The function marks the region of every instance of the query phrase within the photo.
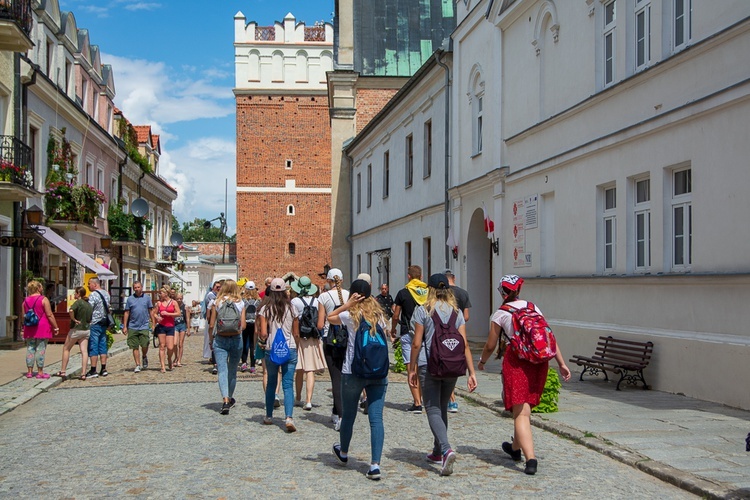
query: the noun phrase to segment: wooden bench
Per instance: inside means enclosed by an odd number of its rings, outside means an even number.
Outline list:
[[[639,342],[613,338],[612,336],[600,336],[594,355],[587,357],[575,354],[569,361],[585,368],[581,373],[580,379],[582,382],[584,373],[595,375],[601,371],[608,382],[607,370],[621,376],[617,384],[616,390],[620,391],[620,385],[624,380],[627,384],[636,385],[639,381],[643,383],[643,389],[649,389],[642,372],[649,364],[653,350],[653,342]]]

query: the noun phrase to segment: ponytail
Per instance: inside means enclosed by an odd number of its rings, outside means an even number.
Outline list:
[[[339,305],[343,305],[344,301],[341,286],[341,281],[339,277],[338,276],[334,276],[334,281],[335,287],[338,293],[339,301],[340,301]]]

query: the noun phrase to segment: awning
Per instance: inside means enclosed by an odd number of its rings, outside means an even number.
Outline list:
[[[183,282],[187,284],[187,281],[174,271],[175,270],[170,269],[171,274],[173,278]],[[171,279],[170,281],[172,281]]]
[[[51,228],[44,226],[36,226],[44,240],[56,247],[79,263],[97,274],[98,278],[104,280],[112,280],[116,279],[116,275],[111,271],[98,263],[75,246],[56,233]]]
[[[171,274],[160,270],[158,269],[152,269],[152,273],[153,272],[166,277],[171,277]]]

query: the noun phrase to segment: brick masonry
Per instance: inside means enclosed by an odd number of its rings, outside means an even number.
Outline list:
[[[288,181],[293,180],[296,188],[331,188],[331,145],[327,98],[324,93],[317,95],[241,95],[237,96],[237,187],[276,188],[277,192],[237,192],[237,261],[240,275],[261,283],[266,276],[281,276],[291,271],[298,275],[309,275],[318,282],[317,273],[322,272],[323,266],[331,261],[331,197],[329,193],[303,193],[292,190],[282,191]],[[289,214],[289,206],[293,207],[293,215]]]
[[[356,118],[356,132],[359,133],[390,100],[400,89],[378,89],[358,88],[356,96],[357,105]]]

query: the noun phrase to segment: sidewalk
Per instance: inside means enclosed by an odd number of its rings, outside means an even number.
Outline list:
[[[745,439],[750,429],[750,412],[678,395],[626,386],[620,391],[615,390],[615,383],[599,381],[588,375],[582,383],[578,379],[580,372],[574,373],[569,382],[563,384],[557,413],[532,415],[532,425],[556,433],[695,494],[709,498],[750,498],[750,453],[745,451]],[[500,412],[510,418],[510,412],[504,412],[499,361],[493,359],[484,371],[477,371],[478,387],[474,394],[466,393],[464,380],[459,392],[464,398]],[[508,439],[512,433],[512,421],[500,424],[506,426]]]
[[[590,376],[583,382],[578,382],[578,374],[574,373],[571,381],[563,384],[559,400],[560,411],[552,414],[534,414],[531,421],[534,426],[555,433],[695,494],[708,498],[750,498],[750,453],[745,452],[745,438],[750,429],[750,412],[663,392],[630,387],[615,392],[615,383],[601,382]],[[27,380],[22,374],[25,370],[25,350],[0,352],[1,379],[4,383],[0,387],[0,416],[61,383],[61,379],[55,376],[43,381]],[[458,394],[467,400],[459,400],[461,407],[474,403],[490,408],[507,417],[511,414],[504,412],[499,361],[493,360],[488,363],[486,371],[477,371],[478,387],[474,394],[465,392],[465,379],[460,379]],[[511,437],[512,421],[508,418],[498,419],[487,438],[501,442]],[[46,372],[55,373],[59,368],[60,354],[56,351],[48,352]],[[69,364],[68,375],[74,377],[80,374],[80,356],[74,353]],[[109,352],[113,356],[127,351],[125,340],[118,340]],[[539,450],[540,457],[547,453],[563,454],[565,449]],[[404,375],[393,375],[393,382],[405,382]]]

